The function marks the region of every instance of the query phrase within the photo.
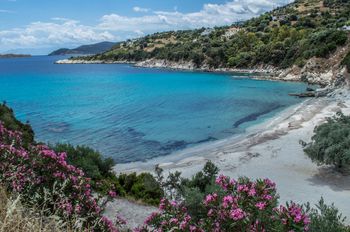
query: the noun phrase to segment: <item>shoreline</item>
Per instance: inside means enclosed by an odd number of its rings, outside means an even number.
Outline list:
[[[118,164],[114,166],[114,171],[117,173],[130,173],[135,172],[139,173],[144,172],[153,172],[155,165],[160,165],[161,168],[168,169],[172,169],[182,166],[178,164],[189,162],[193,160],[201,161],[203,164],[212,158],[212,153],[227,148],[227,146],[232,146],[235,152],[244,150],[248,147],[260,144],[260,138],[274,139],[275,135],[270,137],[265,135],[271,131],[275,132],[276,136],[285,134],[289,132],[289,130],[297,129],[299,125],[295,125],[288,128],[286,132],[281,130],[277,131],[275,130],[282,125],[285,121],[294,116],[304,107],[308,105],[324,104],[324,98],[311,98],[303,101],[303,102],[290,106],[268,119],[260,123],[248,127],[245,132],[218,140],[203,143],[177,151],[167,155],[153,158],[146,161],[137,161]],[[209,153],[203,156],[202,152]],[[247,147],[247,141],[249,144]]]
[[[150,60],[135,62],[137,61],[129,61],[123,60],[119,61],[105,60],[81,60],[63,59],[55,62],[55,64],[63,65],[68,64],[129,64],[134,67],[145,68],[149,68],[166,69],[178,71],[208,72],[211,73],[224,73],[228,74],[233,73],[248,74],[250,78],[260,80],[281,81],[300,82],[301,78],[297,75],[285,75],[286,70],[280,70],[272,67],[264,68],[254,68],[250,69],[234,68],[211,68],[204,66],[199,68],[195,66],[192,62],[174,62],[162,60]]]
[[[346,114],[350,114],[350,91],[344,88],[335,90],[326,97],[309,99],[288,108],[277,115],[260,124],[249,127],[244,135],[240,135],[217,141],[210,142],[176,152],[167,156],[155,158],[145,162],[136,162],[116,165],[114,169],[116,173],[145,172],[153,172],[156,164],[163,168],[165,176],[170,172],[180,171],[184,177],[190,177],[201,170],[206,161],[210,160],[219,167],[221,173],[234,178],[241,176],[246,176],[254,179],[267,177],[276,182],[281,203],[292,200],[299,203],[310,202],[313,206],[323,197],[327,203],[334,203],[347,219],[347,223],[350,223],[350,208],[343,204],[350,198],[350,176],[343,176],[326,166],[319,167],[305,155],[298,140],[309,142],[313,133],[314,127],[320,124],[340,110]]]
[[[340,75],[344,75],[345,69],[340,67],[337,71],[332,70],[324,70],[321,72],[315,72],[313,66],[311,65],[307,68],[300,68],[295,66],[283,69],[280,69],[269,65],[261,66],[257,66],[250,69],[238,68],[212,68],[205,64],[198,67],[192,62],[188,61],[173,61],[152,59],[141,61],[132,61],[122,60],[118,61],[110,60],[95,60],[63,59],[55,62],[55,64],[125,64],[129,64],[135,67],[150,68],[167,69],[181,71],[206,72],[215,73],[224,73],[228,74],[232,73],[239,74],[247,74],[252,79],[275,81],[296,82],[305,82],[309,84],[316,84],[325,87],[331,85],[335,76]]]

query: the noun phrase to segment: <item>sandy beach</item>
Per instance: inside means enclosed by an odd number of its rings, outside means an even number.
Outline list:
[[[245,134],[218,141],[211,142],[177,152],[165,157],[161,157],[144,162],[138,162],[116,165],[114,170],[118,173],[143,172],[152,171],[157,163],[163,168],[166,173],[177,171],[181,171],[183,176],[189,177],[201,169],[207,160],[211,160],[220,168],[220,172],[231,177],[247,176],[251,178],[269,178],[277,183],[281,203],[292,200],[299,203],[309,202],[314,205],[323,197],[327,203],[334,203],[347,218],[347,223],[350,223],[350,206],[349,202],[350,192],[350,176],[344,176],[335,172],[329,167],[320,167],[313,163],[304,153],[299,141],[309,142],[313,134],[314,127],[325,121],[327,117],[333,116],[336,112],[341,111],[345,114],[350,115],[350,90],[343,88],[335,91],[326,97],[309,99],[298,105],[290,107],[273,118],[259,125],[249,128]],[[119,207],[116,203],[109,207],[115,209]],[[125,218],[131,217],[130,213],[125,213]],[[149,215],[149,208],[142,215]]]

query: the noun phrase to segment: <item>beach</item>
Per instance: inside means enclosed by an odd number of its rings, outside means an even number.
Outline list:
[[[300,140],[307,142],[311,140],[315,126],[325,122],[327,117],[331,117],[341,110],[345,115],[350,115],[350,91],[346,88],[340,88],[331,93],[326,97],[309,99],[295,106],[290,107],[271,119],[259,125],[249,128],[245,134],[185,149],[167,156],[157,158],[144,162],[138,162],[115,165],[115,173],[146,172],[152,172],[156,164],[163,168],[165,175],[170,172],[180,171],[184,177],[189,177],[201,170],[206,161],[210,160],[219,167],[221,173],[234,178],[245,176],[252,178],[268,178],[276,182],[281,204],[292,200],[299,203],[305,203],[309,202],[314,205],[323,197],[328,204],[333,203],[347,218],[347,223],[350,223],[350,209],[347,204],[350,194],[350,176],[344,176],[336,172],[330,167],[319,167],[304,154],[303,148],[300,144]]]

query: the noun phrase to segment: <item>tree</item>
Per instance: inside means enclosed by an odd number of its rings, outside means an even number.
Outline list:
[[[336,166],[340,171],[346,171],[350,166],[350,116],[346,116],[340,112],[335,116],[328,119],[327,122],[315,128],[315,134],[312,138],[312,142],[306,145],[304,150],[307,155],[315,162],[319,165],[327,164]]]
[[[334,205],[335,204],[327,205],[326,205],[323,198],[321,198],[321,199],[317,205],[316,206],[316,210],[315,208],[311,209],[308,210],[311,221],[310,225],[309,226],[309,232],[317,232],[321,231],[334,232],[350,232],[350,228],[345,226],[345,219],[339,211]],[[307,204],[307,208],[311,208],[309,204]]]

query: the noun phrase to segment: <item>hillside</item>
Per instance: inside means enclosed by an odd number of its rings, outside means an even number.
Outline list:
[[[157,66],[162,67],[184,68],[208,70],[223,69],[257,69],[280,70],[289,68],[288,74],[282,73],[286,76],[290,74],[302,76],[303,68],[308,66],[308,70],[315,70],[314,66],[319,66],[318,63],[323,64],[325,60],[335,56],[332,68],[321,68],[316,70],[325,73],[339,66],[349,50],[350,2],[346,0],[298,0],[293,3],[273,10],[262,15],[242,23],[237,23],[230,26],[181,31],[173,31],[153,34],[141,38],[120,43],[105,53],[84,58],[85,61],[94,62],[98,61],[109,62],[140,62],[141,66],[153,67]],[[308,75],[304,75],[303,79],[310,79],[310,82],[327,82],[330,77],[338,76],[335,72],[325,77],[319,77],[323,80],[314,80]],[[296,77],[287,77],[292,79]]]
[[[31,55],[27,54],[0,54],[0,58],[22,58],[31,57]]]
[[[64,55],[77,54],[82,55],[86,54],[90,55],[93,54],[97,54],[105,52],[111,49],[116,44],[112,42],[100,42],[102,43],[98,43],[89,45],[84,45],[73,49],[63,48],[56,50],[49,54],[49,56],[58,55]]]

